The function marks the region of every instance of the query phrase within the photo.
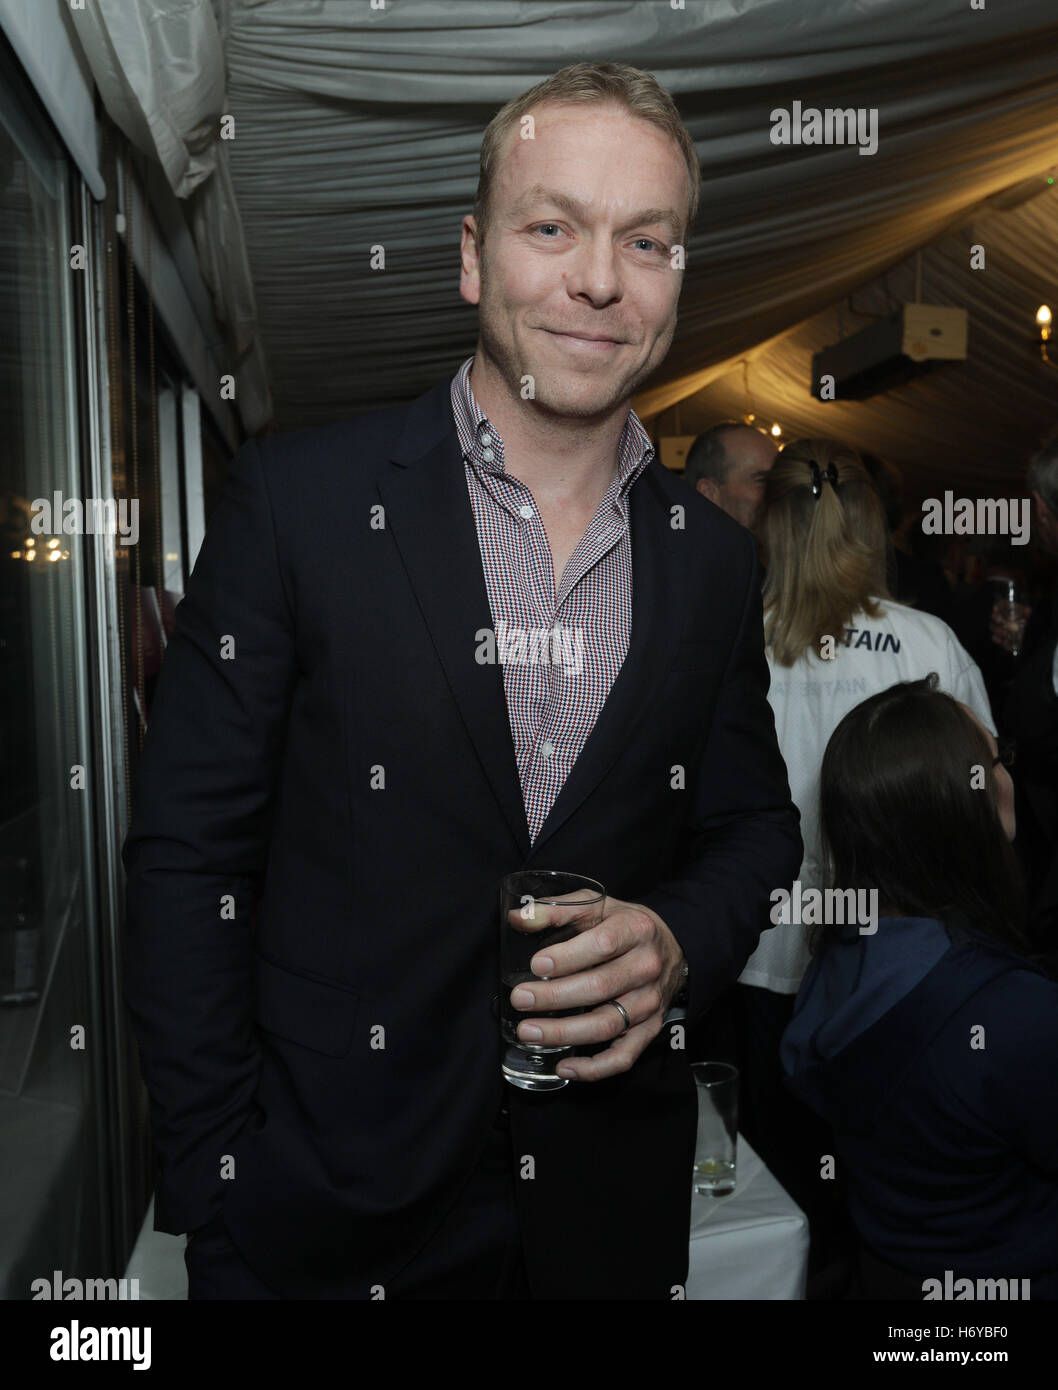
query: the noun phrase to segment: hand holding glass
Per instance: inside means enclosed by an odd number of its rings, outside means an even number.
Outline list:
[[[510,994],[520,984],[550,977],[534,975],[529,962],[538,953],[600,923],[607,893],[599,882],[574,874],[548,870],[527,870],[505,876],[500,887],[501,1029],[503,1046],[502,1071],[509,1084],[531,1091],[557,1091],[570,1083],[553,1070],[560,1060],[575,1053],[571,1045],[548,1047],[523,1041],[518,1037],[517,1028],[529,1016],[512,1006]],[[588,1012],[592,1005],[558,1010],[536,1010],[533,1018],[559,1018]]]

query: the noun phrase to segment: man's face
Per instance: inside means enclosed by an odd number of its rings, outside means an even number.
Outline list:
[[[521,394],[523,377],[531,375],[536,406],[560,416],[586,418],[605,415],[629,399],[665,357],[675,330],[682,271],[671,268],[670,249],[679,242],[688,210],[689,178],[679,147],[659,130],[617,107],[546,104],[533,110],[534,139],[523,139],[518,128],[510,133],[494,182],[483,251],[473,216],[463,220],[461,295],[478,306],[481,346],[511,391]]]
[[[749,530],[755,531],[759,525],[768,474],[779,454],[771,438],[750,427],[730,431],[723,436],[725,454],[729,464],[728,476],[722,485],[705,478],[698,480],[697,489]]]

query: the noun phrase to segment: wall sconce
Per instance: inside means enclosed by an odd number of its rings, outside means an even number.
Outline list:
[[[1051,360],[1048,354],[1048,343],[1051,337],[1053,316],[1050,307],[1045,304],[1039,307],[1036,314],[1036,322],[1039,327],[1041,356],[1044,362],[1053,367],[1058,368],[1058,363]]]

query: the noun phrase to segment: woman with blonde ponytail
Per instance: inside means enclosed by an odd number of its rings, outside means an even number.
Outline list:
[[[890,598],[885,579],[887,532],[882,506],[870,478],[855,452],[830,440],[801,440],[784,448],[770,472],[766,489],[761,537],[767,571],[764,589],[765,629],[775,663],[789,668],[808,651],[820,652],[822,639],[829,634],[842,634],[857,611],[877,619],[881,600]]]
[[[845,714],[865,699],[897,683],[918,680],[936,671],[940,687],[968,706],[993,734],[995,729],[981,673],[948,626],[937,617],[892,600],[886,585],[887,529],[883,506],[856,451],[829,439],[805,439],[786,446],[769,473],[758,535],[765,569],[763,595],[766,650],[771,677],[769,696],[794,801],[800,812],[805,854],[789,904],[778,904],[738,982],[735,1005],[743,1133],[810,1218],[813,1240],[810,1274],[829,1261],[839,1245],[840,1209],[831,1197],[839,1185],[820,1181],[820,1159],[827,1141],[815,1117],[788,1094],[782,1079],[779,1045],[810,957],[808,935],[817,919],[799,906],[820,899],[808,891],[844,886],[826,882],[819,826],[819,775],[828,739]]]

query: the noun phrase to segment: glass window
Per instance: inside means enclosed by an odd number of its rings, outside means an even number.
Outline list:
[[[106,1276],[108,1254],[107,1209],[100,1157],[103,1146],[100,1082],[106,1049],[94,972],[95,921],[87,848],[91,843],[94,768],[89,733],[84,576],[85,518],[76,412],[77,371],[72,330],[71,176],[67,158],[43,121],[8,49],[0,51],[0,527],[0,1150],[5,1156],[0,1198],[0,1298],[28,1299],[34,1278]]]

